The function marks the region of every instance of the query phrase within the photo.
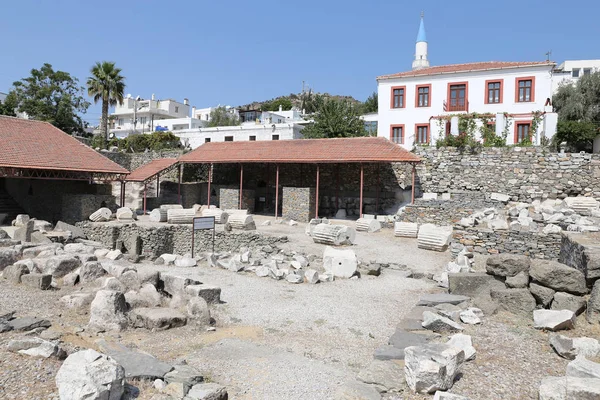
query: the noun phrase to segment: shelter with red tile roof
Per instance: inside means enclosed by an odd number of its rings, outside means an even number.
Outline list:
[[[0,197],[14,209],[16,203],[25,211],[38,218],[51,220],[60,218],[62,213],[62,195],[80,196],[87,195],[91,198],[100,191],[106,193],[108,188],[100,183],[123,179],[130,172],[49,123],[4,116],[0,116]],[[98,204],[109,199],[110,195],[101,195],[97,197]],[[10,212],[3,212],[0,208],[0,213],[7,219],[11,218]],[[93,206],[94,201],[85,201]]]
[[[378,110],[378,136],[386,138],[410,150],[415,145],[435,144],[437,140],[448,135],[470,134],[483,141],[482,132],[491,132],[504,138],[508,145],[530,140],[534,145],[554,135],[556,131],[557,115],[552,112],[551,99],[556,86],[553,82],[553,71],[556,64],[550,61],[495,61],[429,66],[427,40],[424,29],[422,17],[416,47],[415,59],[411,70],[377,76],[379,105]],[[475,130],[472,124],[460,123],[462,119],[476,117]],[[478,119],[475,114],[484,115]],[[468,133],[464,126],[470,126]]]

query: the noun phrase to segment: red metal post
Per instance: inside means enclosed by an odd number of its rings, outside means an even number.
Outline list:
[[[126,183],[127,182],[123,181],[121,183],[121,207],[125,207],[125,187]]]
[[[265,200],[265,210],[264,210],[265,212],[268,204],[269,204],[268,199],[269,201],[269,188],[270,178],[269,174],[270,170],[270,164],[267,164],[266,166],[267,168],[266,177],[266,181]]]
[[[412,180],[411,199],[411,204],[414,204],[415,194],[415,173],[416,167],[415,169],[415,164],[412,164]]]
[[[143,207],[143,214],[146,215],[147,193],[147,182],[144,182],[144,190]]]
[[[182,204],[181,188],[182,176],[182,169],[183,165],[181,164],[180,163],[178,170],[178,200],[179,204]]]
[[[320,176],[319,164],[317,164],[316,177],[316,188],[315,207],[315,218],[318,218],[319,202],[319,174]]]
[[[211,194],[211,188],[212,174],[213,164],[209,164],[208,184],[208,191],[207,189],[208,195],[207,204],[210,208]]]
[[[160,174],[157,174],[156,191],[156,195],[157,199],[159,197],[160,189]]]
[[[361,162],[360,169],[360,197],[359,202],[360,200],[359,211],[359,218],[362,218],[363,212],[362,213],[363,205],[363,192],[364,174],[364,170],[363,165]]]
[[[279,184],[279,166],[277,163],[276,168],[276,182],[275,187],[276,191],[275,198],[275,217],[277,220],[278,214],[278,206],[279,190],[278,192]]]
[[[239,198],[239,209],[242,209],[242,202],[243,184],[243,164],[240,164],[240,179]]]
[[[339,191],[340,187],[339,174],[339,164],[336,164],[336,183],[337,181],[336,190],[336,214],[339,209]]]
[[[378,162],[377,167],[377,178],[376,197],[376,210],[375,214],[378,214],[379,209],[378,204],[379,206],[379,201],[380,183],[380,165]]]

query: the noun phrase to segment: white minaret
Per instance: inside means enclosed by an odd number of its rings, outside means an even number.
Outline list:
[[[416,49],[415,58],[412,64],[412,69],[415,70],[429,67],[428,52],[428,44],[427,42],[424,24],[424,14],[422,11],[419,30],[416,42]]]

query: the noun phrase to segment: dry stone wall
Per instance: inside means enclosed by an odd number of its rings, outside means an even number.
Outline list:
[[[447,193],[484,193],[488,199],[492,192],[506,193],[515,201],[530,201],[536,198],[560,198],[581,195],[600,197],[600,154],[561,153],[549,152],[542,148],[536,147],[525,148],[519,147],[495,148],[487,148],[475,154],[467,150],[462,152],[455,148],[446,148],[420,147],[415,152],[423,161],[417,168],[417,180],[422,192]]]
[[[139,236],[141,243],[141,254],[151,258],[155,258],[165,253],[184,255],[191,252],[192,236],[192,230],[191,225],[167,225],[156,227],[140,226],[134,223],[130,224],[94,223],[85,221],[75,224],[83,230],[88,239],[95,240],[112,249],[119,243],[123,243],[124,251],[130,251]],[[268,236],[248,231],[232,233],[220,231],[215,233],[215,251],[235,251],[242,247],[254,248],[286,242],[288,238],[284,236],[276,237]],[[195,253],[212,251],[212,231],[195,231]]]
[[[311,218],[313,218],[315,214],[315,197],[316,193],[314,188],[306,188],[284,187],[282,191],[283,193],[283,199],[282,214],[283,218],[303,222],[309,222]]]

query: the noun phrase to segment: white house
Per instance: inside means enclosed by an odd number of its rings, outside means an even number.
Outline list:
[[[190,119],[190,107],[188,99],[184,99],[183,104],[172,99],[160,100],[156,100],[154,94],[150,100],[145,100],[138,97],[134,98],[129,95],[124,100],[123,105],[117,105],[114,112],[111,116],[113,120],[114,127],[109,131],[119,137],[125,137],[134,132],[142,133],[154,131],[156,126],[161,126],[167,123],[163,120],[180,119]]]
[[[600,71],[600,60],[566,60],[556,67],[554,71],[554,83],[555,81],[554,89],[556,90],[560,84],[576,82],[581,76],[589,75]]]
[[[484,120],[494,128],[497,135],[506,136],[506,144],[515,144],[529,137],[534,144],[539,144],[543,136],[550,137],[556,133],[557,114],[551,112],[551,99],[553,91],[553,70],[555,63],[547,61],[535,62],[483,62],[437,66],[429,66],[428,49],[423,17],[421,22],[417,39],[415,57],[412,70],[378,77],[378,136],[386,137],[408,149],[417,144],[434,144],[438,138],[451,134],[459,135],[460,115],[476,113],[485,115],[485,119],[476,120],[478,128],[474,132],[477,138],[481,140],[480,127]],[[532,126],[537,126],[536,132],[532,132]]]
[[[290,122],[291,123],[246,123],[236,126],[215,127],[183,130],[174,130],[173,133],[180,138],[183,145],[188,146],[194,149],[207,142],[238,141],[290,140],[291,139],[301,139],[304,125]]]

